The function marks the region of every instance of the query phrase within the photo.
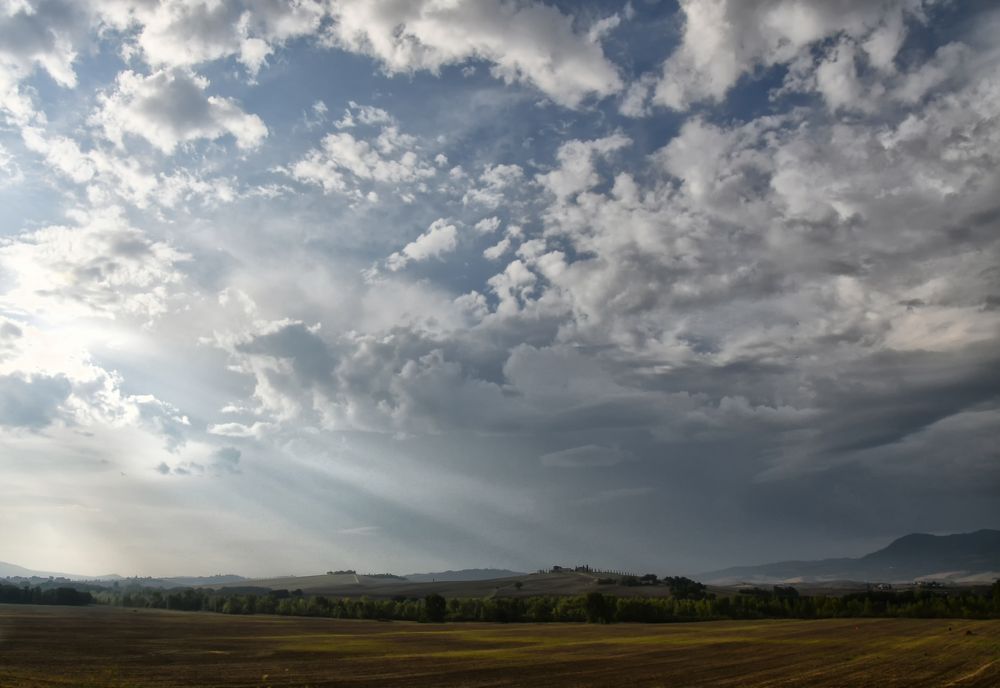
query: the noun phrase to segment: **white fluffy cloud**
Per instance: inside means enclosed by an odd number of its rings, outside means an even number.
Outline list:
[[[621,134],[614,135],[591,141],[572,140],[562,144],[557,153],[558,167],[550,172],[538,176],[538,181],[559,199],[564,199],[593,186],[599,181],[595,169],[595,160],[604,157],[629,145],[632,140]]]
[[[922,17],[925,2],[921,0],[843,0],[839,2],[813,3],[796,0],[685,0],[681,2],[684,24],[682,43],[664,64],[660,78],[654,82],[645,80],[634,85],[624,105],[625,114],[639,114],[645,111],[643,94],[651,91],[653,103],[680,110],[686,109],[693,103],[706,100],[720,101],[740,78],[757,68],[811,59],[807,50],[824,39],[840,35],[848,42],[836,48],[821,70],[823,74],[819,87],[836,105],[854,97],[854,50],[861,50],[875,68],[889,72],[906,32],[905,21]]]
[[[0,240],[0,263],[9,277],[5,290],[0,295],[0,303],[13,312],[41,314],[59,320],[82,316],[135,317],[143,321],[165,313],[172,292],[184,279],[178,267],[191,257],[163,242],[150,239],[140,230],[130,226],[119,211],[111,210],[83,216],[76,226],[52,226]]]
[[[387,267],[393,271],[398,271],[411,262],[419,262],[434,258],[438,258],[454,250],[458,242],[458,234],[456,226],[443,219],[438,219],[433,222],[424,233],[408,244],[400,251],[392,254],[386,261]]]
[[[350,129],[362,124],[368,127],[372,134],[367,138],[344,131],[327,134],[323,139],[319,148],[314,148],[284,171],[297,180],[322,187],[325,193],[339,193],[362,197],[361,186],[367,184],[389,185],[398,189],[417,184],[438,174],[435,166],[423,159],[416,138],[400,131],[396,120],[384,110],[351,102],[343,118],[334,125],[339,129]]]
[[[523,168],[516,164],[495,164],[485,168],[478,178],[478,183],[466,191],[463,197],[463,203],[481,206],[493,210],[497,209],[504,201],[519,193],[524,176]]]
[[[338,0],[333,3],[334,23],[328,32],[330,41],[341,48],[373,55],[391,72],[422,70],[438,71],[443,66],[477,59],[491,62],[493,75],[507,82],[528,82],[560,104],[576,108],[588,95],[602,97],[618,92],[622,82],[615,66],[604,56],[599,40],[601,31],[584,34],[575,32],[572,18],[553,7],[538,2],[512,3],[489,0],[480,2],[465,0],[444,3],[428,0],[404,3],[384,1]]]
[[[13,82],[28,75],[36,68],[41,68],[59,84],[65,87],[75,86],[77,82],[73,64],[77,57],[78,45],[86,34],[89,27],[88,18],[83,7],[75,3],[56,0],[27,1],[23,2],[11,0],[0,5],[0,98],[6,88],[11,88]]]
[[[100,105],[90,121],[101,128],[108,139],[121,146],[125,135],[141,137],[165,153],[171,154],[179,144],[200,139],[212,140],[228,135],[234,136],[239,149],[256,148],[268,134],[267,127],[258,116],[246,113],[234,99],[208,95],[209,80],[182,70],[161,70],[145,76],[129,71],[120,73],[112,90],[100,96]]]
[[[154,2],[139,0],[98,0],[93,4],[103,22],[120,30],[138,29],[133,43],[126,50],[139,52],[147,63],[154,67],[192,66],[202,63],[235,56],[253,76],[259,71],[271,53],[288,41],[315,34],[327,12],[327,3],[321,0],[297,0],[291,3],[280,0],[161,0]]]

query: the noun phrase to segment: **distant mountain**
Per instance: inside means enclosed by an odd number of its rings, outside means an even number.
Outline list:
[[[54,577],[63,576],[63,574],[50,573],[31,570],[17,565],[4,562],[0,562],[0,577],[22,577],[26,578],[34,576],[39,577],[47,577],[52,576]]]
[[[473,569],[451,570],[440,572],[406,574],[405,578],[411,582],[433,582],[474,581],[487,580],[525,575],[525,573],[502,569],[485,568],[487,569]]]
[[[971,533],[938,536],[926,534],[911,534],[897,539],[884,548],[859,558],[841,558],[810,561],[787,561],[761,565],[736,567],[703,573],[697,577],[704,582],[718,583],[815,582],[842,580],[899,582],[926,579],[987,582],[1000,576],[1000,530],[981,530]]]
[[[77,574],[33,570],[17,565],[5,562],[0,562],[0,578],[64,578],[70,580],[80,581],[87,580],[113,580],[121,577],[113,574],[101,576],[85,576]]]
[[[63,578],[71,581],[100,583],[109,584],[119,582],[124,585],[137,585],[145,587],[173,588],[180,587],[213,586],[240,582],[248,579],[237,575],[190,576],[155,578],[143,578],[137,577],[125,578],[116,574],[96,576],[33,570],[5,562],[0,562],[0,578],[40,579],[57,578]]]

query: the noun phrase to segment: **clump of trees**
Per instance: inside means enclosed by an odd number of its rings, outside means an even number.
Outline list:
[[[701,600],[715,598],[712,594],[707,592],[707,588],[704,584],[686,577],[680,576],[673,577],[665,577],[662,582],[670,588],[671,596],[678,599],[691,600]]]
[[[68,587],[43,588],[39,586],[21,586],[5,584],[0,584],[0,603],[15,604],[70,605],[86,605],[91,603],[95,600],[89,591],[79,591],[74,588]]]

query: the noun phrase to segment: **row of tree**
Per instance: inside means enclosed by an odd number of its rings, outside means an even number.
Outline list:
[[[724,619],[878,617],[973,618],[1000,618],[1000,581],[986,594],[967,592],[952,594],[923,590],[895,592],[865,592],[840,597],[799,595],[788,588],[756,589],[748,593],[722,597],[703,594],[702,590],[689,590],[689,597],[621,597],[594,592],[581,596],[549,596],[446,599],[436,593],[422,599],[401,597],[392,599],[336,598],[277,590],[267,594],[243,594],[197,589],[166,591],[147,589],[96,594],[98,602],[128,607],[143,607],[236,614],[270,614],[382,620],[520,622],[670,622]]]
[[[94,599],[91,593],[86,591],[79,591],[73,588],[67,587],[44,588],[39,586],[22,586],[6,584],[0,584],[0,603],[15,604],[68,605],[86,605],[92,603]]]

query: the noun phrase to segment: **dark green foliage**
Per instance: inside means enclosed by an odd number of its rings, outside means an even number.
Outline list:
[[[424,602],[424,621],[439,623],[444,621],[447,611],[447,602],[445,598],[437,593],[426,595]]]
[[[778,597],[798,597],[799,593],[797,589],[791,586],[773,586],[773,594]]]
[[[21,587],[13,585],[0,584],[0,603],[19,604],[64,605],[80,606],[92,603],[94,599],[90,592],[77,590],[69,587],[60,587],[44,589],[40,587]]]
[[[666,584],[670,589],[672,597],[678,599],[699,600],[704,599],[710,596],[707,592],[704,584],[682,576],[666,577],[662,579],[662,583]]]
[[[803,596],[790,587],[777,586],[771,590],[752,588],[733,596],[717,597],[706,593],[703,586],[687,579],[666,579],[673,582],[671,597],[618,597],[595,592],[582,596],[545,596],[448,599],[433,593],[422,600],[400,596],[390,599],[335,599],[279,590],[262,594],[196,589],[175,590],[137,589],[96,593],[96,601],[126,607],[144,607],[237,614],[270,614],[343,618],[422,621],[539,622],[671,622],[725,619],[882,617],[1000,619],[1000,582],[981,594],[968,591],[949,594],[940,590],[873,591],[842,596]],[[87,603],[67,601],[67,594],[0,585],[0,601],[19,601],[27,603]]]
[[[586,595],[585,602],[585,606],[587,621],[591,623],[609,623],[615,620],[615,616],[616,602],[614,596],[606,596],[599,592],[591,592]]]

